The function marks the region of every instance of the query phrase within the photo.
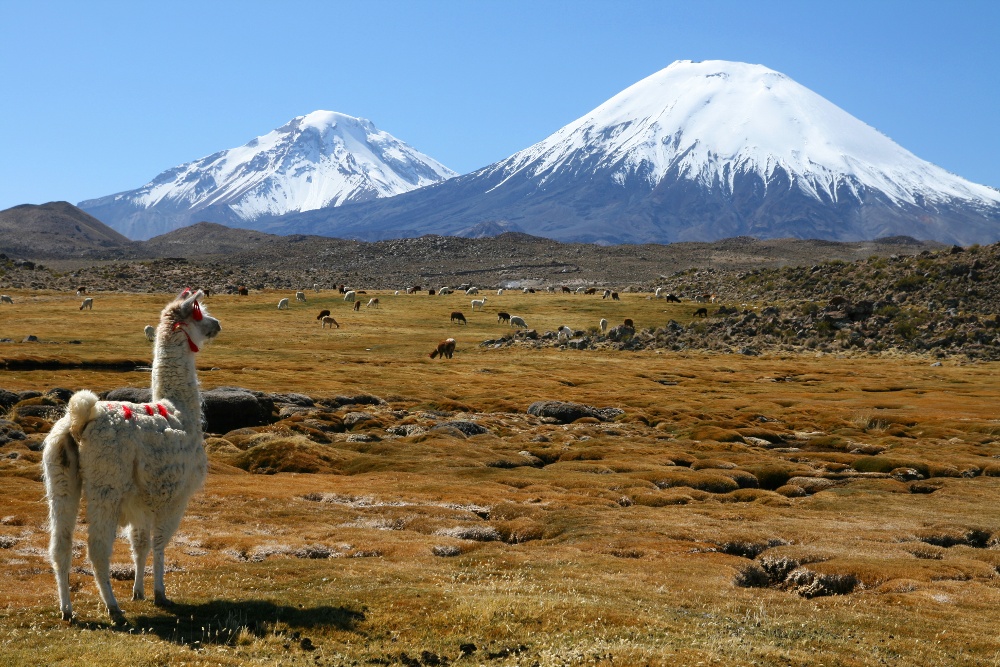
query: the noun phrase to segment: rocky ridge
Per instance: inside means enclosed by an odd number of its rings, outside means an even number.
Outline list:
[[[788,267],[747,271],[688,270],[676,273],[666,282],[680,295],[716,294],[726,303],[755,304],[759,307],[714,306],[706,302],[702,316],[684,324],[673,320],[658,328],[634,329],[619,323],[605,334],[595,328],[577,332],[567,340],[561,340],[556,332],[521,331],[480,344],[485,347],[521,346],[526,347],[559,346],[578,349],[659,350],[677,351],[695,349],[756,355],[769,351],[803,352],[917,353],[941,358],[957,355],[980,360],[1000,361],[1000,243],[985,247],[973,246],[966,250],[957,246],[937,252],[924,251],[914,256],[873,257],[855,262],[834,261],[808,267]]]

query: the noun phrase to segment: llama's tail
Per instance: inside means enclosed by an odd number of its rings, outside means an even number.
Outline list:
[[[67,412],[70,422],[69,430],[72,436],[75,440],[79,441],[83,430],[89,422],[93,419],[95,406],[99,400],[96,394],[88,390],[82,390],[75,393],[70,399]]]
[[[79,498],[80,490],[79,460],[79,443],[83,429],[91,419],[98,397],[90,391],[79,391],[71,397],[66,414],[55,423],[45,439],[42,461],[47,490],[49,497],[58,496],[73,498]]]

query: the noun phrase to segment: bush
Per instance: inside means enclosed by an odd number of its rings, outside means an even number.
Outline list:
[[[898,279],[893,286],[896,290],[909,292],[919,290],[927,280],[924,276],[917,274],[909,274]]]
[[[756,564],[750,563],[742,567],[738,570],[734,580],[735,586],[750,588],[764,588],[770,586],[772,583],[767,573]]]

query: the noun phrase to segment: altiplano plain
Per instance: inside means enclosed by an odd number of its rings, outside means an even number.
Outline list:
[[[274,423],[207,436],[211,471],[167,551],[167,590],[178,605],[169,611],[129,599],[131,568],[126,541],[116,544],[114,586],[129,624],[116,628],[101,607],[85,555],[86,523],[78,524],[72,583],[77,620],[71,626],[59,620],[54,581],[47,559],[47,512],[40,472],[40,442],[63,406],[53,388],[105,390],[149,386],[150,346],[142,332],[173,294],[94,292],[94,310],[82,311],[73,292],[22,288],[0,307],[0,335],[19,342],[0,343],[0,389],[19,394],[0,424],[0,655],[6,665],[250,665],[1000,665],[995,609],[1000,608],[1000,438],[998,362],[887,351],[764,351],[755,355],[697,350],[570,349],[567,345],[480,345],[511,332],[496,311],[521,315],[540,335],[564,325],[596,335],[600,317],[615,325],[630,317],[639,331],[693,321],[696,302],[674,304],[623,291],[620,302],[576,294],[489,292],[485,312],[471,312],[466,294],[442,297],[369,290],[382,308],[353,311],[335,291],[309,292],[303,305],[287,289],[212,295],[205,303],[223,331],[197,358],[202,390],[238,386],[275,399]],[[539,400],[613,409],[569,421],[527,412]],[[454,359],[429,359],[439,340],[457,339]],[[330,309],[341,328],[320,328],[319,309]],[[452,309],[465,312],[467,327],[448,321]],[[760,311],[770,303],[728,304]],[[275,308],[282,297],[292,297],[289,310]]]

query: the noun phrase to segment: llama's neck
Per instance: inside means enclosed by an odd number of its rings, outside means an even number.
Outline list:
[[[195,354],[187,350],[187,340],[182,346],[159,339],[155,347],[152,371],[152,402],[164,399],[171,401],[180,414],[179,416],[187,430],[201,429],[201,400],[195,364]]]

